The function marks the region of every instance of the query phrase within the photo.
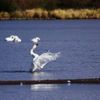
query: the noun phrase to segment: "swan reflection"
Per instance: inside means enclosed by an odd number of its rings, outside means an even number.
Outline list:
[[[56,89],[58,88],[58,85],[54,84],[34,84],[36,85],[31,85],[31,90],[36,91],[43,91]]]
[[[59,88],[57,84],[35,84],[31,85],[31,90],[36,91],[42,91],[51,90]],[[32,80],[43,80],[50,79],[51,75],[51,73],[47,72],[34,72],[32,76]]]
[[[52,73],[46,72],[34,72],[32,75],[32,80],[37,80],[46,79],[50,79],[52,75]]]

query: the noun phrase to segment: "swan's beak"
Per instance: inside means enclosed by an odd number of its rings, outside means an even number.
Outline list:
[[[38,43],[40,40],[40,38],[38,37],[34,38],[32,40],[33,43]]]
[[[37,39],[37,44],[40,40],[40,38],[39,37],[35,38]]]

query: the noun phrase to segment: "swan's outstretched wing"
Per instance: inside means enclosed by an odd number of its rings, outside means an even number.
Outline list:
[[[34,64],[39,68],[37,69],[43,68],[47,63],[51,61],[56,60],[56,58],[57,58],[60,56],[60,52],[56,53],[46,52],[48,53],[45,53],[41,54],[38,58],[34,60]]]

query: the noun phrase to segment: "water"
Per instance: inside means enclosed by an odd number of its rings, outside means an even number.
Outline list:
[[[96,85],[75,85],[77,84],[69,86],[65,85],[59,85],[55,86],[57,85],[52,86],[48,85],[50,86],[45,85],[39,86],[39,89],[37,89],[36,86],[32,86],[34,87],[36,88],[31,88],[33,87],[31,86],[27,86],[29,85],[25,86],[26,85],[20,86],[16,85],[12,86],[3,86],[1,87],[0,85],[0,100],[10,100],[8,99],[13,100],[100,100],[100,86]]]
[[[100,67],[100,20],[55,20],[57,21],[51,20],[39,20],[31,21],[33,20],[27,21],[15,21],[11,20],[13,21],[0,21],[0,80],[26,80],[57,79],[64,79],[69,78],[73,79],[80,78],[99,78],[100,76],[100,71],[99,73]],[[15,100],[20,99],[20,100],[24,99],[28,100],[30,97],[30,100],[34,99],[40,99],[41,97],[41,100],[49,99],[57,100],[55,99],[62,100],[78,100],[76,99],[83,100],[100,100],[100,95],[99,97],[100,90],[100,86],[98,85],[79,85],[75,84],[70,86],[66,85],[49,85],[27,86],[0,86],[0,98],[2,98],[2,100],[6,100],[9,95],[9,99],[13,99]],[[34,73],[33,74],[28,72],[31,67],[32,69],[32,59],[33,59],[29,53],[30,49],[32,48],[33,44],[31,41],[32,38],[38,36],[41,40],[39,45],[35,51],[37,54],[41,54],[48,51],[53,52],[61,52],[61,57],[59,58],[55,61],[51,62],[48,64],[41,70]],[[17,35],[22,39],[22,43],[7,42],[3,39],[11,35]]]

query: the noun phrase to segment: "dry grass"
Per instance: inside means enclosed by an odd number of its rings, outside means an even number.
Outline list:
[[[59,9],[55,9],[55,10],[50,11],[49,14],[51,18],[61,19],[65,19],[66,11],[64,10]]]
[[[88,19],[95,18],[100,19],[100,9],[94,10],[95,9],[88,10],[90,9],[81,9],[77,10],[73,9],[67,9],[65,10],[57,9],[49,12],[51,18],[62,19]]]
[[[24,16],[29,19],[32,19],[33,18],[35,14],[35,10],[33,9],[29,10],[25,10],[24,12]]]
[[[24,16],[23,12],[21,11],[15,11],[11,13],[11,17],[14,18],[23,18]]]
[[[0,19],[10,19],[10,14],[7,12],[0,12]]]
[[[27,19],[93,19],[91,18],[95,19],[93,18],[98,19],[100,19],[100,9],[59,9],[51,10],[49,11],[38,8],[39,9],[28,9],[24,11],[15,11],[10,14],[7,12],[0,12],[0,19],[14,19],[12,18],[19,19],[17,18],[24,19],[22,18]]]
[[[43,10],[39,8],[37,9],[35,9],[35,16],[33,17],[41,19],[42,18],[42,14]]]
[[[42,18],[47,19],[48,19],[48,11],[46,10],[45,9],[42,13]]]
[[[40,8],[36,9],[26,10],[24,12],[24,16],[29,19],[32,19],[37,18],[39,19],[46,18],[44,19],[48,18],[48,11],[40,9]]]

